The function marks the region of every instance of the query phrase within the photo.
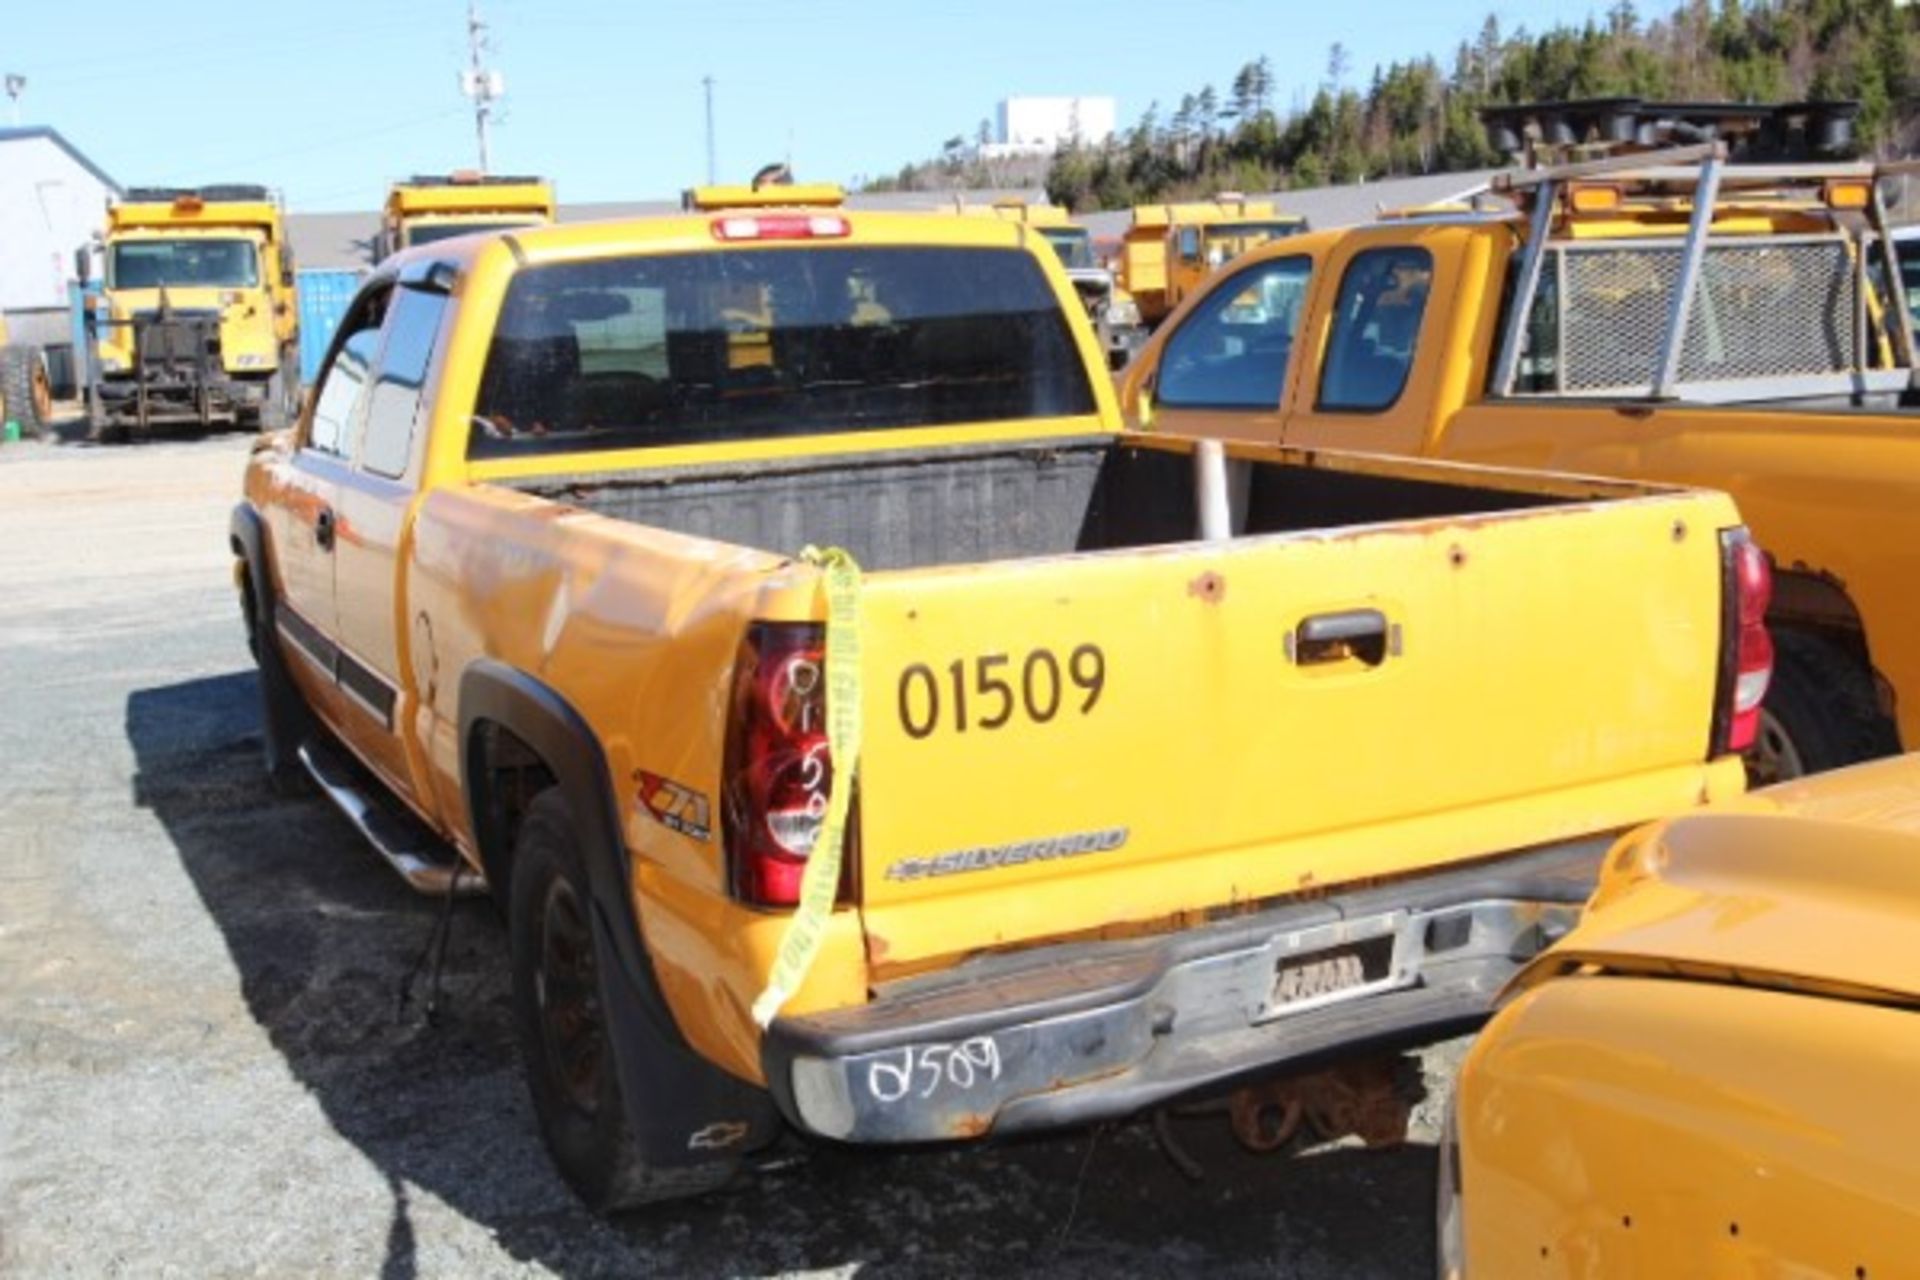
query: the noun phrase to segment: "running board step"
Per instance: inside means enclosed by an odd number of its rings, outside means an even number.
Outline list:
[[[322,745],[309,741],[299,749],[298,758],[319,788],[409,886],[424,894],[443,896],[455,891],[462,896],[487,892],[485,879],[411,815],[397,811],[397,806],[385,800],[357,767]]]

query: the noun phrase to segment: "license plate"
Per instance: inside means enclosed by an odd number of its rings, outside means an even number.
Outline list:
[[[1390,977],[1394,940],[1391,934],[1300,955],[1288,956],[1278,961],[1267,1009],[1268,1017],[1329,1001],[1381,982]]]

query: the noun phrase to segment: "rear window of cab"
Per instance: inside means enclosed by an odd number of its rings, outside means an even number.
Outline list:
[[[482,458],[925,426],[1077,416],[1096,412],[1088,371],[1057,296],[1030,251],[1006,248],[866,247],[806,245],[629,256],[522,268],[509,283],[476,400],[468,454]]]

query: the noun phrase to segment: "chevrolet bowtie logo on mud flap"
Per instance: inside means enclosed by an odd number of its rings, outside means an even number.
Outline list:
[[[1129,828],[1117,827],[1102,830],[997,846],[986,846],[902,860],[887,868],[886,879],[906,881],[1016,866],[1028,863],[1106,852],[1123,847],[1129,835]]]
[[[689,1150],[722,1150],[733,1146],[744,1140],[750,1129],[746,1122],[712,1122],[691,1135],[687,1145]]]
[[[649,814],[669,829],[705,843],[711,839],[711,806],[708,798],[696,790],[643,770],[635,770],[634,777],[641,803]]]

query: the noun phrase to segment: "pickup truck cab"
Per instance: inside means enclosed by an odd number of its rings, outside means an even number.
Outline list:
[[[1913,942],[1920,909],[1913,869],[1920,857],[1920,758],[1907,755],[1778,786],[1634,833],[1611,856],[1587,918],[1519,976],[1459,1070],[1440,1158],[1439,1273],[1444,1276],[1787,1276],[1890,1277],[1912,1275],[1920,1229],[1920,1113],[1910,1099],[1920,1059],[1920,971]]]
[[[1774,565],[1771,629],[1779,660],[1752,763],[1758,781],[1771,781],[1920,745],[1920,616],[1911,584],[1920,579],[1920,445],[1912,322],[1904,304],[1881,297],[1866,266],[1889,247],[1872,164],[1729,165],[1701,148],[1509,174],[1495,185],[1507,202],[1493,211],[1435,211],[1288,238],[1240,258],[1180,310],[1127,370],[1121,395],[1132,420],[1161,432],[1709,485],[1730,491]]]
[[[1515,966],[1572,922],[1612,832],[1743,788],[1736,748],[1764,680],[1764,566],[1723,494],[1124,433],[1100,349],[1056,256],[1033,228],[999,219],[844,211],[817,191],[706,192],[685,215],[451,239],[404,253],[372,274],[339,327],[303,421],[254,454],[231,528],[237,581],[262,676],[269,771],[283,784],[310,775],[418,888],[488,888],[508,917],[518,1025],[539,1122],[560,1169],[590,1203],[608,1208],[715,1186],[785,1126],[859,1144],[967,1138],[1115,1116],[1308,1059],[1432,1038],[1475,1025]]]

